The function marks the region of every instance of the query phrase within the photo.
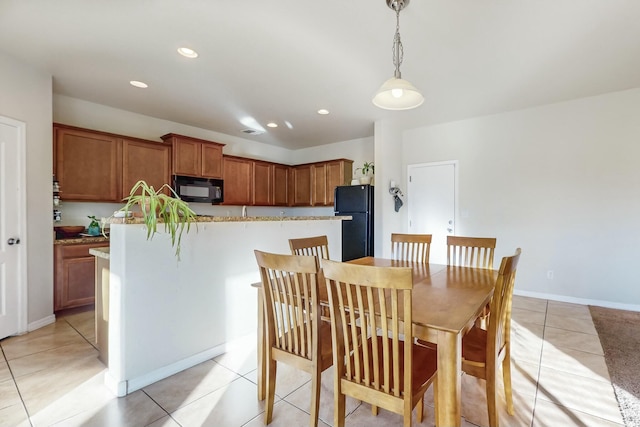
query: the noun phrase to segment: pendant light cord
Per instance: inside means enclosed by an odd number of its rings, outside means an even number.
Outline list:
[[[400,6],[396,1],[395,8],[397,21],[396,26],[396,31],[394,37],[393,50],[392,48],[393,58],[393,63],[395,67],[394,77],[400,79],[401,77],[400,66],[403,60],[403,48],[400,36],[399,26]]]

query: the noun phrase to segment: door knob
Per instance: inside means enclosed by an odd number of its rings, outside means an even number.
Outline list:
[[[7,242],[9,246],[10,245],[18,244],[20,243],[20,239],[19,238],[13,239],[15,238],[9,238]]]

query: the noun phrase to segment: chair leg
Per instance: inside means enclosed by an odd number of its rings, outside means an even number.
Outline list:
[[[315,371],[312,375],[312,379],[311,383],[312,387],[311,399],[310,416],[310,427],[317,427],[318,423],[318,417],[320,400],[321,378],[321,371],[317,362],[314,371]]]
[[[507,411],[509,415],[514,415],[514,410],[512,393],[511,374],[511,369],[510,352],[507,347],[505,357],[502,364],[503,374],[503,378],[505,394],[507,405]]]
[[[416,412],[416,419],[418,423],[422,423],[423,419],[424,411],[424,395],[420,400],[417,405]]]
[[[378,409],[379,409],[378,406],[372,405],[371,404],[371,409],[372,415],[377,416],[379,412]]]
[[[274,401],[275,394],[276,378],[277,362],[271,359],[271,355],[268,353],[267,372],[267,378],[266,385],[267,387],[265,399],[265,413],[264,424],[270,424],[272,420]]]
[[[434,406],[434,412],[435,420],[438,420],[438,406],[436,400],[437,395],[438,391],[438,384],[437,375],[433,382],[433,386]]]
[[[344,427],[345,425],[346,397],[344,394],[343,394],[339,385],[334,383],[334,427]],[[340,382],[339,378],[336,383]]]
[[[495,373],[487,375],[486,385],[487,405],[489,422],[489,426],[494,427],[499,427],[499,423],[497,407],[497,398],[496,377]]]

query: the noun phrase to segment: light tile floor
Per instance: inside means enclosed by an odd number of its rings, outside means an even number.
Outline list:
[[[98,360],[94,342],[94,312],[87,311],[59,317],[56,323],[22,336],[0,340],[0,426],[248,426],[263,426],[264,403],[257,401],[255,336],[235,341],[227,353],[137,391],[123,398],[114,398],[103,385],[105,366]],[[503,426],[619,426],[623,424],[610,381],[601,346],[587,306],[583,306],[515,296],[513,306],[512,351],[515,416],[507,415],[501,386],[500,419]],[[309,422],[310,376],[279,364],[277,380],[277,395],[272,426],[306,426]],[[463,426],[488,425],[484,381],[463,374]],[[402,425],[402,417],[383,410],[374,418],[369,405],[348,399],[346,426],[379,426]],[[319,426],[333,425],[332,377],[333,369],[323,372]],[[426,397],[424,426],[434,426],[433,397],[430,390]]]

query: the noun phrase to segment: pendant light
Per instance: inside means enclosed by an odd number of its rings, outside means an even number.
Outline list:
[[[385,0],[389,8],[396,12],[397,23],[393,46],[393,63],[395,67],[394,76],[383,83],[375,95],[372,100],[373,104],[380,108],[390,110],[406,110],[418,107],[424,102],[424,98],[417,88],[409,82],[401,78],[400,66],[403,59],[403,48],[400,37],[399,26],[399,19],[400,11],[404,9],[409,4],[410,0]]]

